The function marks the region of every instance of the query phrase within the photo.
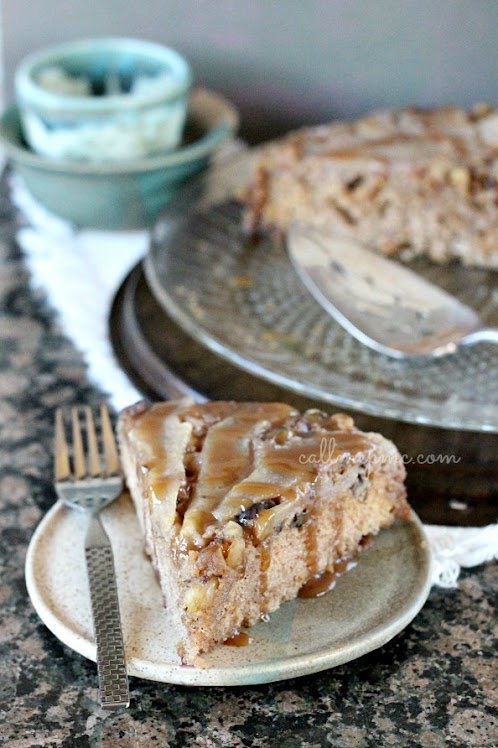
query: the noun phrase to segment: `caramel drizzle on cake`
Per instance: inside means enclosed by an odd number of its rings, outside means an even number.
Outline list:
[[[183,460],[185,474],[170,470],[171,452],[165,448],[165,417],[174,412],[171,405],[155,405],[143,415],[136,434],[153,449],[145,468],[150,472],[150,489],[153,502],[161,503],[172,490],[178,491],[175,522],[181,526],[178,536],[178,547],[186,550],[205,547],[225,523],[234,520],[246,528],[250,526],[254,538],[261,542],[290,513],[297,514],[302,507],[303,500],[318,477],[320,464],[324,458],[340,462],[361,453],[367,460],[375,446],[364,435],[354,432],[319,429],[331,419],[322,415],[311,426],[299,417],[299,413],[289,406],[278,403],[259,405],[250,404],[216,403],[204,412],[204,420],[199,419],[199,405],[185,410],[179,419],[180,424],[190,424],[192,429]]]

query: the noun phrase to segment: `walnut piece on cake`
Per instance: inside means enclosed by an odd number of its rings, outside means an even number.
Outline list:
[[[438,262],[446,262],[456,258],[468,265],[498,268],[498,109],[478,104],[470,114],[456,107],[427,110],[412,108],[377,112],[352,122],[339,122],[300,129],[262,148],[245,197],[245,225],[250,230],[276,230],[283,234],[294,220],[313,223],[331,231],[356,238],[375,250],[391,255],[413,256],[423,254]]]
[[[124,472],[145,540],[145,547],[158,574],[162,591],[174,623],[179,652],[185,664],[196,664],[199,655],[235,635],[241,626],[251,626],[295,596],[313,578],[334,568],[337,563],[358,553],[365,539],[399,519],[408,519],[410,510],[405,497],[403,461],[393,444],[380,435],[358,431],[350,417],[311,410],[302,414],[284,403],[212,402],[200,405],[184,400],[150,405],[141,403],[122,412],[118,421],[118,435]]]

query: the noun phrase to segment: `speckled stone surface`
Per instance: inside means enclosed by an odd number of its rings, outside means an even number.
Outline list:
[[[14,220],[3,184],[0,205],[0,745],[15,748],[62,746],[66,748],[107,747],[133,748],[143,746],[214,748],[228,745],[237,748],[317,748],[324,746],[371,748],[390,746],[413,748],[490,748],[498,745],[498,631],[496,617],[498,597],[498,564],[491,564],[463,573],[458,591],[433,590],[428,602],[412,624],[385,647],[355,662],[321,674],[276,684],[249,688],[190,689],[131,679],[132,704],[128,710],[107,714],[98,707],[95,665],[61,645],[36,617],[26,592],[23,569],[28,541],[38,521],[56,498],[51,483],[51,450],[53,411],[58,405],[85,402],[96,404],[103,396],[88,384],[81,357],[61,334],[45,300],[30,292],[27,273],[14,239]]]

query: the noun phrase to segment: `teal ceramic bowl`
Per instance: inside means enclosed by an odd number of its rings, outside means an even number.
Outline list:
[[[0,118],[0,141],[12,166],[23,178],[31,194],[50,211],[80,227],[89,227],[103,229],[129,229],[149,226],[179,187],[192,176],[206,167],[215,151],[237,131],[239,118],[236,108],[222,96],[206,89],[196,89],[191,92],[183,141],[179,148],[164,155],[142,159],[102,163],[55,160],[42,157],[32,151],[23,138],[18,106],[9,107]]]
[[[25,57],[16,70],[15,89],[25,139],[34,151],[49,158],[100,161],[113,161],[161,154],[177,147],[181,140],[187,109],[187,103],[192,77],[188,62],[175,50],[149,41],[123,38],[99,38],[74,41],[46,48]]]

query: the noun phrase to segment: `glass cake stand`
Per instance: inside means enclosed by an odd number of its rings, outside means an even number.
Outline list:
[[[296,275],[287,256],[285,242],[269,236],[250,237],[243,229],[243,209],[238,199],[247,184],[256,149],[235,158],[195,179],[169,204],[153,230],[150,250],[143,264],[148,284],[163,309],[190,336],[240,369],[294,393],[338,407],[390,419],[451,429],[498,432],[498,347],[482,343],[441,359],[400,361],[372,351],[351,337],[315,302]],[[421,259],[411,263],[415,270],[475,308],[488,326],[498,326],[498,273],[454,264],[442,267]]]

